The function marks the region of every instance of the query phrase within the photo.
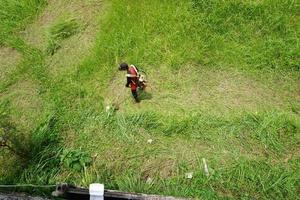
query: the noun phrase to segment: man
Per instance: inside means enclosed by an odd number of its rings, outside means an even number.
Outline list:
[[[132,95],[137,103],[141,101],[138,99],[137,88],[140,87],[142,89],[144,89],[144,84],[139,82],[140,74],[139,76],[138,70],[134,65],[130,65],[130,68],[127,63],[121,63],[119,67],[119,70],[127,70],[127,76],[126,74],[127,80],[126,87],[130,87],[131,89]]]

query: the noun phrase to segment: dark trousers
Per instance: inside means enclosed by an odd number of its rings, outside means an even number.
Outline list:
[[[139,101],[137,93],[137,90],[131,90],[132,94],[132,95],[134,98],[136,102],[140,102]]]

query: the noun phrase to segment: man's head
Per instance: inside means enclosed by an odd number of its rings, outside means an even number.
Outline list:
[[[119,67],[120,72],[121,71],[128,70],[128,64],[126,63],[121,63]]]

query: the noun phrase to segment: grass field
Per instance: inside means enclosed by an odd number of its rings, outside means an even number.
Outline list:
[[[0,151],[0,184],[20,183],[47,184],[66,182],[86,187],[93,182],[104,183],[106,188],[132,192],[139,192],[205,199],[299,199],[300,185],[300,94],[299,49],[299,2],[290,0],[227,1],[178,0],[174,1],[120,0],[105,1],[95,0],[48,0],[0,0],[0,121],[2,142],[7,137],[6,145]],[[142,101],[138,104],[134,103],[129,90],[125,86],[125,74],[117,70],[118,64],[125,61],[136,65],[147,73],[149,86],[145,92],[140,93]],[[207,161],[209,176],[204,171],[203,158]],[[117,111],[111,110],[107,112],[105,108],[112,105],[118,107]],[[192,172],[192,178],[185,177]]]

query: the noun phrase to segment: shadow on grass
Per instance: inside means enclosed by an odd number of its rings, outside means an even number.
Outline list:
[[[139,99],[142,100],[148,100],[152,99],[152,94],[147,92],[144,90],[140,90],[138,91],[139,93]]]

